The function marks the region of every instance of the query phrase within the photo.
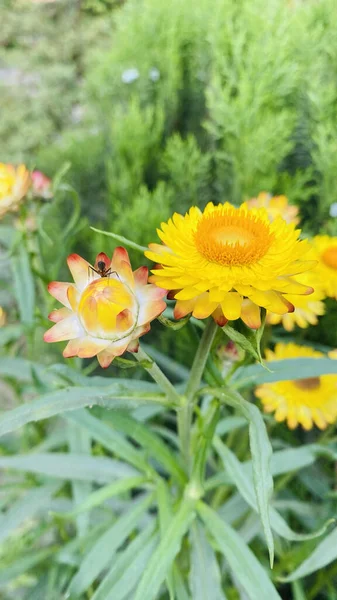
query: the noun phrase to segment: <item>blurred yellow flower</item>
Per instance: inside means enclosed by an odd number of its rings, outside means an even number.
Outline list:
[[[315,291],[310,295],[295,296],[291,295],[286,296],[291,303],[296,305],[294,312],[281,315],[274,314],[269,312],[267,314],[267,323],[273,325],[281,323],[287,331],[293,331],[296,325],[302,328],[306,328],[310,325],[315,325],[319,322],[317,317],[325,314],[325,306],[323,300],[325,296],[319,281],[315,275],[315,271],[311,271],[300,274],[296,277],[297,281],[305,285],[313,285]]]
[[[309,430],[315,425],[322,430],[337,419],[337,375],[324,375],[319,377],[314,377],[263,384],[255,390],[256,396],[261,399],[265,412],[275,412],[274,416],[277,422],[286,421],[289,428],[293,429],[300,425],[305,429]],[[312,348],[291,343],[287,344],[280,343],[275,346],[275,351],[266,350],[266,357],[268,361],[303,357],[312,358],[319,358],[325,356],[320,352],[316,351]]]
[[[329,297],[337,298],[337,237],[331,237],[327,235],[322,235],[314,237],[313,244],[316,254],[318,260],[318,264],[315,270],[319,279],[324,292]]]
[[[6,313],[2,307],[0,305],[0,327],[4,326],[6,323]]]
[[[31,181],[29,172],[24,165],[20,165],[16,169],[13,165],[0,163],[0,218],[8,212],[11,211],[17,211],[20,204],[29,189]]]
[[[313,293],[312,287],[299,282],[293,277],[313,267],[315,263],[305,258],[310,247],[307,241],[298,241],[299,231],[278,216],[271,224],[266,209],[248,209],[246,203],[237,208],[228,203],[216,206],[209,202],[203,213],[195,206],[184,216],[175,213],[168,223],[162,223],[158,234],[164,244],[150,244],[146,256],[157,263],[159,267],[152,271],[153,275],[149,280],[158,286],[170,290],[169,297],[177,300],[173,315],[178,319],[190,313],[200,320],[211,315],[221,327],[229,320],[242,319],[250,328],[258,328],[261,324],[259,307],[264,307],[271,312],[281,315],[294,311],[294,306],[287,297]]]
[[[298,209],[295,205],[290,205],[286,196],[282,195],[278,196],[273,196],[266,192],[261,192],[258,196],[247,201],[248,208],[266,208],[269,217],[271,221],[280,216],[288,223],[298,224],[300,220],[298,216]]]
[[[111,261],[103,252],[97,255],[94,268],[77,254],[71,254],[67,261],[75,283],[53,282],[47,287],[52,296],[64,304],[64,308],[53,310],[48,318],[56,324],[44,334],[45,342],[69,341],[63,353],[65,357],[78,356],[82,358],[97,357],[101,367],[108,367],[113,359],[126,351],[137,352],[139,343],[138,338],[149,331],[151,322],[167,307],[163,297],[166,291],[148,283],[148,270],[145,266],[132,271],[127,251],[119,246],[115,250]]]

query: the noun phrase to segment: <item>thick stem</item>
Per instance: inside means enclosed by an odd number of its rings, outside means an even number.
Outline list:
[[[206,325],[199,343],[194,359],[186,389],[185,396],[182,400],[180,409],[178,409],[178,430],[182,455],[183,455],[187,471],[190,473],[191,467],[191,452],[190,443],[193,408],[193,403],[194,397],[199,388],[206,363],[215,335],[217,328],[217,324],[211,318]]]
[[[172,384],[156,363],[147,354],[140,346],[135,356],[139,362],[144,361],[148,361],[151,366],[144,366],[145,369],[162,390],[167,395],[168,399],[172,404],[177,405],[181,405],[181,397],[176,390]]]

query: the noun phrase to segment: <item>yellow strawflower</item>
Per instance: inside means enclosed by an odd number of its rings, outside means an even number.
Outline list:
[[[313,244],[318,262],[315,272],[316,272],[323,290],[328,297],[332,297],[337,299],[337,237],[331,237],[327,235],[323,235],[314,237]]]
[[[288,331],[293,331],[295,327],[306,328],[310,325],[317,325],[318,321],[318,316],[325,314],[325,306],[323,300],[325,296],[319,281],[314,275],[315,270],[300,274],[296,278],[298,282],[307,285],[311,284],[314,288],[314,292],[310,295],[294,296],[290,294],[287,297],[292,304],[296,304],[295,312],[279,315],[267,312],[267,322],[272,325],[282,323],[283,327]]]
[[[197,207],[192,207],[185,216],[175,213],[168,223],[162,223],[158,234],[163,244],[150,244],[146,256],[157,263],[159,267],[152,271],[151,282],[170,291],[169,297],[177,299],[173,315],[178,319],[190,313],[200,320],[211,315],[221,327],[229,320],[241,318],[249,327],[256,328],[260,326],[260,307],[264,307],[271,312],[281,315],[294,311],[294,305],[287,297],[313,293],[312,287],[298,282],[295,276],[315,266],[313,261],[307,260],[306,255],[310,247],[307,241],[298,240],[300,231],[279,216],[271,223],[265,208],[248,209],[246,203],[237,208],[228,203],[216,206],[210,202],[202,213]]]
[[[97,255],[94,267],[77,254],[70,255],[67,261],[75,283],[51,282],[48,287],[50,294],[64,305],[62,309],[53,310],[48,318],[56,324],[44,334],[45,342],[69,341],[63,353],[65,357],[77,356],[83,358],[97,357],[101,367],[108,367],[113,359],[126,351],[137,352],[139,343],[137,339],[149,331],[151,321],[161,314],[166,307],[163,297],[166,291],[148,283],[148,270],[145,266],[132,271],[127,251],[119,246],[115,250],[111,261],[104,252]]]
[[[4,326],[6,323],[6,313],[4,309],[0,306],[0,327]]]
[[[24,165],[20,165],[16,169],[13,165],[0,163],[0,218],[4,216],[7,212],[17,211],[21,202],[29,189],[31,181],[29,172]]]
[[[258,196],[247,201],[248,208],[259,208],[263,207],[267,210],[270,220],[273,221],[276,217],[280,216],[288,223],[298,224],[300,220],[298,216],[298,208],[293,205],[289,205],[286,195],[274,196],[266,192],[261,192]]]
[[[322,430],[337,419],[337,375],[324,375],[319,377],[315,377],[264,384],[258,387],[255,391],[256,396],[261,399],[265,412],[274,412],[275,419],[279,422],[286,421],[289,428],[293,429],[300,425],[305,429],[309,430],[315,425]],[[303,357],[314,358],[321,358],[323,354],[309,347],[297,345],[293,343],[286,344],[280,343],[275,346],[275,351],[266,350],[266,360],[278,360]]]

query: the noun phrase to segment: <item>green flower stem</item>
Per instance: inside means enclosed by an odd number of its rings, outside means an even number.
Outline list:
[[[206,325],[199,343],[194,359],[186,389],[185,394],[181,401],[177,416],[178,422],[178,430],[182,455],[183,455],[188,474],[191,470],[191,450],[190,446],[193,405],[194,397],[199,388],[206,363],[215,335],[217,328],[217,324],[211,318]]]
[[[148,363],[150,366],[143,366],[152,378],[158,385],[162,391],[166,393],[168,399],[173,405],[178,406],[181,404],[181,397],[176,390],[172,384],[154,360],[149,357],[145,351],[140,346],[137,353],[135,353],[136,359],[140,362]]]
[[[210,318],[206,325],[199,343],[197,351],[195,355],[189,378],[187,385],[185,394],[189,402],[191,402],[199,388],[204,370],[211,347],[218,327],[214,320]]]

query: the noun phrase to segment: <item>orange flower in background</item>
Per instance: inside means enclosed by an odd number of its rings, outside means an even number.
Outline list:
[[[337,375],[330,374],[317,377],[313,377],[262,384],[255,391],[255,395],[261,399],[265,412],[274,412],[275,420],[279,422],[286,421],[289,428],[293,429],[300,425],[306,430],[310,430],[315,424],[319,429],[324,429],[329,425],[337,420]],[[297,345],[293,343],[286,344],[280,343],[275,346],[274,351],[266,350],[266,361],[289,359],[305,357],[310,358],[320,358],[324,356],[321,352],[317,351],[310,347]],[[330,359],[334,357],[329,354]]]
[[[257,328],[261,325],[260,306],[272,312],[281,315],[294,311],[294,305],[287,296],[295,297],[313,293],[312,287],[297,281],[297,275],[312,268],[315,263],[306,256],[310,247],[307,241],[298,239],[300,231],[279,216],[271,223],[265,208],[249,209],[245,203],[238,209],[227,203],[215,206],[210,202],[202,213],[197,207],[192,207],[185,216],[175,213],[168,223],[162,223],[158,234],[163,244],[150,244],[146,256],[158,264],[150,280],[158,286],[170,290],[170,297],[177,300],[173,315],[178,319],[190,313],[200,320],[211,315],[221,327],[229,320],[242,319],[250,328]]]
[[[151,321],[164,311],[166,304],[163,299],[166,291],[148,283],[148,270],[145,266],[132,271],[127,251],[120,246],[115,250],[111,261],[103,252],[97,255],[94,268],[77,254],[72,254],[66,259],[75,283],[53,282],[49,284],[48,289],[51,295],[62,303],[65,307],[51,312],[48,318],[56,324],[44,334],[45,342],[69,341],[63,353],[64,357],[90,358],[96,355],[101,367],[108,367],[113,359],[126,351],[137,352],[139,343],[138,338],[149,331]]]
[[[283,218],[288,223],[298,224],[300,220],[298,216],[298,209],[295,205],[290,205],[286,196],[282,195],[278,196],[273,196],[266,192],[261,192],[258,196],[247,201],[247,206],[250,208],[265,208],[271,221],[272,221],[279,216]]]
[[[337,299],[337,237],[331,237],[327,235],[322,235],[320,236],[315,236],[313,240],[313,244],[318,262],[315,272],[326,295]]]
[[[0,163],[0,218],[8,212],[17,211],[21,202],[29,189],[31,182],[30,174],[26,167],[23,165],[18,166],[17,168],[10,164],[6,164]]]

